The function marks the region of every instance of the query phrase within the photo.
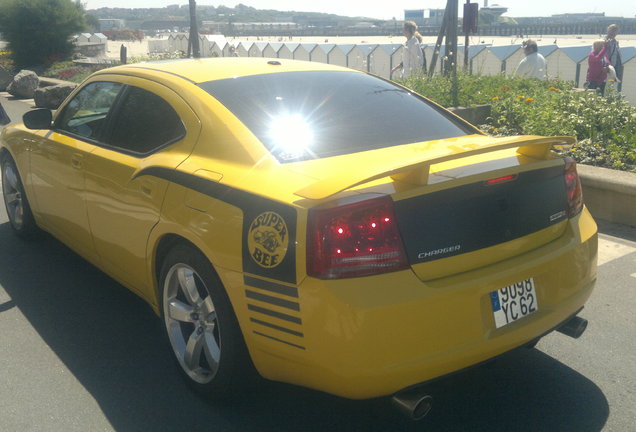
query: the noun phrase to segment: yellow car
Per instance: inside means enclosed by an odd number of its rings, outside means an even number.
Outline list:
[[[2,186],[11,226],[25,238],[42,228],[147,301],[164,322],[167,338],[183,375],[195,390],[218,398],[234,392],[254,370],[267,379],[291,383],[350,398],[389,396],[419,418],[429,410],[431,401],[419,384],[486,361],[517,347],[531,345],[554,328],[578,337],[587,322],[576,316],[591,293],[596,279],[597,227],[584,204],[574,161],[560,157],[553,149],[574,143],[573,138],[528,136],[493,138],[408,89],[368,74],[325,64],[261,58],[184,60],[126,65],[98,71],[77,88],[54,114],[44,108],[26,113],[24,123],[5,128],[2,137]]]

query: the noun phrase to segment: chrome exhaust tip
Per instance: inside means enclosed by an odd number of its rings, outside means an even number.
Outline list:
[[[575,316],[570,319],[557,328],[557,331],[573,338],[579,338],[583,334],[587,327],[588,323],[586,319],[581,318],[577,316]]]
[[[391,397],[392,402],[397,408],[401,412],[410,419],[415,421],[423,419],[430,411],[432,407],[433,398],[422,389],[414,388],[416,389],[405,390],[397,393]]]

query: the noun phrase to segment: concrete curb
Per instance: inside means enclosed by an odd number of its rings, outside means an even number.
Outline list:
[[[603,219],[608,221],[632,226],[636,226],[636,174],[604,168],[579,164],[577,170],[581,179],[585,204],[595,218]]]

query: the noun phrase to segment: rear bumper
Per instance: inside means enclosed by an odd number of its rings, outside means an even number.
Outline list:
[[[351,398],[366,398],[393,394],[398,391],[475,365],[530,342],[555,328],[579,310],[591,294],[596,278],[597,235],[595,223],[586,210],[569,222],[566,232],[562,237],[527,253],[475,270],[423,283],[411,270],[364,278],[325,281],[308,278],[298,287],[301,321],[296,329],[300,336],[281,335],[275,339],[258,337],[264,329],[254,328],[254,322],[241,322],[252,357],[259,372],[267,378],[296,384]],[[539,308],[537,312],[501,328],[495,328],[490,298],[490,292],[530,277],[535,279]]]

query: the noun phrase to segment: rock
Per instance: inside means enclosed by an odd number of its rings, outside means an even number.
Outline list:
[[[13,76],[7,69],[2,66],[0,66],[0,91],[5,91],[7,87],[13,80]]]
[[[61,84],[52,86],[42,87],[35,90],[34,97],[35,105],[38,107],[53,109],[57,109],[67,96],[76,88],[77,84]]]
[[[8,85],[6,90],[15,97],[20,98],[33,98],[35,90],[39,87],[39,77],[34,72],[27,70],[22,70],[14,77],[12,82]]]

